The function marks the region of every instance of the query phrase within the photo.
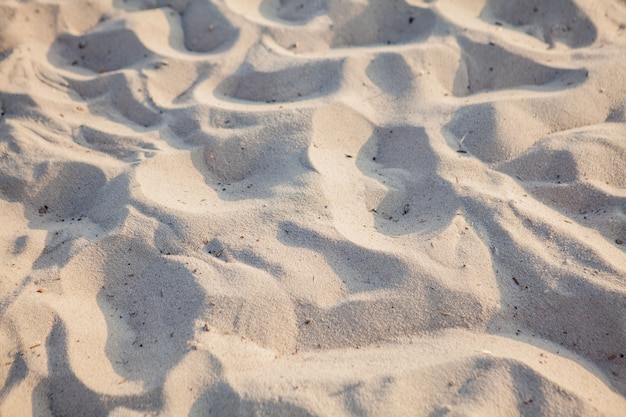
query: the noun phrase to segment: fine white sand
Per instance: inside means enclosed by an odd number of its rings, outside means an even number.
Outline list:
[[[0,416],[625,416],[626,403],[626,3],[622,0],[75,0],[4,0],[0,6]]]

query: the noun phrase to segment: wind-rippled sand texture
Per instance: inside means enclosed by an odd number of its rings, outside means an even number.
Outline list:
[[[626,6],[622,0],[426,1],[288,0],[46,1],[0,3],[0,415],[105,416],[181,415],[396,416],[624,416],[626,408]]]

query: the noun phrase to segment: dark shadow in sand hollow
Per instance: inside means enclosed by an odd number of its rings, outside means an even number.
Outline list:
[[[249,417],[264,415],[269,416],[312,417],[316,415],[300,407],[280,398],[276,400],[258,400],[243,397],[236,392],[226,383],[218,383],[205,390],[201,396],[195,402],[188,417],[232,416]]]
[[[366,144],[361,147],[356,162],[358,168],[366,175],[378,181],[390,190],[372,214],[377,232],[392,236],[397,236],[417,232],[424,234],[442,230],[448,226],[458,210],[460,203],[453,185],[436,173],[440,163],[440,158],[431,146],[429,138],[424,128],[410,125],[390,125],[376,128]]]
[[[41,381],[33,390],[32,403],[32,415],[44,415],[49,413],[60,416],[82,416],[107,417],[115,408],[120,406],[134,410],[147,412],[159,410],[163,404],[162,395],[158,387],[141,395],[119,396],[118,397],[94,392],[76,377],[72,371],[68,356],[67,336],[65,326],[61,321],[57,319],[46,341],[46,350],[48,357],[48,376]],[[48,401],[42,404],[42,398]]]
[[[130,239],[113,236],[102,243],[108,248],[104,271],[104,283],[97,297],[97,301],[110,328],[105,351],[117,373],[132,380],[143,380],[147,386],[161,386],[170,370],[181,360],[188,348],[187,341],[194,338],[194,323],[203,306],[205,293],[192,274],[180,262],[172,260],[148,243],[138,238]],[[130,331],[133,340],[123,337]]]

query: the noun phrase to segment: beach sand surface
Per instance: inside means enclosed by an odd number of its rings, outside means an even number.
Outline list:
[[[0,416],[626,416],[626,3],[622,0],[429,0],[36,0],[0,2]]]

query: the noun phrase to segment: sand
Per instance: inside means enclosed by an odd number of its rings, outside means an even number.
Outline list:
[[[622,0],[431,0],[75,0],[2,1],[0,8],[0,416],[626,416],[626,3]]]

